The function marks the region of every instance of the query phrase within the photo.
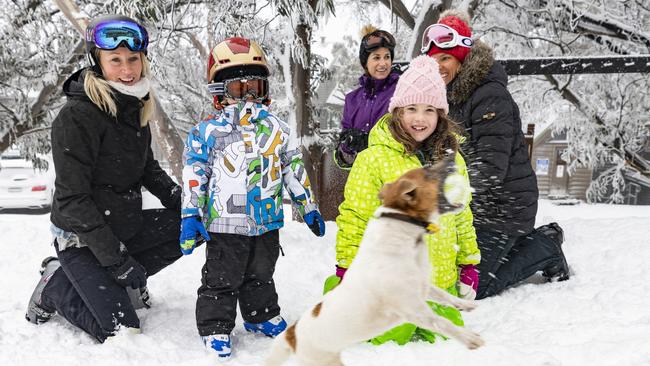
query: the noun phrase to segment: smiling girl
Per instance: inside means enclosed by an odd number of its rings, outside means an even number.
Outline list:
[[[458,135],[454,123],[447,117],[448,107],[444,82],[439,72],[438,65],[433,59],[421,56],[412,61],[407,71],[401,76],[389,106],[390,113],[383,116],[369,133],[369,147],[357,156],[345,188],[345,199],[339,208],[340,214],[336,221],[339,229],[336,246],[337,266],[336,277],[331,277],[326,284],[326,291],[343,279],[345,272],[355,257],[368,221],[381,203],[377,195],[383,184],[394,181],[406,171],[436,162],[446,156],[449,150],[454,152],[460,180],[469,193],[469,183],[465,163],[458,151]],[[460,294],[467,298],[474,296],[473,287],[478,280],[474,267],[480,260],[470,208],[466,207],[461,213],[443,215],[439,220],[440,232],[426,237],[432,268],[431,283],[456,295]],[[403,324],[372,340],[376,345],[391,340],[403,344],[415,338],[434,342],[437,336],[432,331],[417,328],[414,324]],[[460,312],[431,302],[431,308],[460,326],[463,322]],[[464,280],[459,283],[459,270]]]

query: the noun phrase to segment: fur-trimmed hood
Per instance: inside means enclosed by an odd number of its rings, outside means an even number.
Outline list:
[[[461,66],[461,70],[457,77],[448,85],[448,97],[450,104],[459,104],[468,100],[469,98],[480,85],[490,81],[496,81],[501,83],[505,86],[507,83],[507,76],[501,65],[495,62],[494,53],[491,47],[479,40],[477,40],[474,45],[471,52]]]

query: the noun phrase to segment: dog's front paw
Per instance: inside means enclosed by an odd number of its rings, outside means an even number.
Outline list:
[[[459,310],[466,311],[471,311],[478,307],[478,302],[471,300],[466,300],[458,298],[457,301],[455,301],[453,305]]]
[[[471,349],[475,349],[484,345],[486,343],[485,342],[479,334],[475,332],[469,331],[468,331],[463,334],[463,336],[461,340],[465,345],[467,348]]]

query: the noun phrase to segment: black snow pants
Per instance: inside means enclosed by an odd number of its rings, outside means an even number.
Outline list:
[[[202,284],[198,291],[196,310],[197,327],[201,336],[216,334],[229,334],[235,326],[237,301],[244,321],[252,323],[261,323],[281,314],[273,277],[280,247],[278,230],[273,230],[259,236],[247,236],[235,234],[210,233],[212,240],[206,243],[206,262],[202,270]]]
[[[562,260],[560,250],[558,246],[562,243],[555,243],[552,239],[541,232],[536,230],[524,236],[512,237],[498,233],[477,230],[477,238],[478,246],[481,252],[481,261],[477,267],[479,271],[479,284],[477,292],[477,300],[495,295],[512,286],[528,278],[539,271],[543,271],[556,265]]]
[[[133,328],[140,328],[140,322],[128,296],[126,289],[115,282],[106,268],[102,267],[88,247],[71,247],[60,251],[55,243],[57,253],[61,266],[52,276],[42,293],[42,305],[50,310],[55,310],[72,324],[80,328],[101,342],[105,341],[107,337],[112,335],[117,327],[122,326]],[[180,216],[178,211],[166,209],[143,210],[143,219],[142,230],[125,243],[130,255],[145,268],[148,276],[152,276],[181,257],[178,241],[180,230]]]

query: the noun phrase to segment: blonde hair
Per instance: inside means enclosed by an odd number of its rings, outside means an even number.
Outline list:
[[[394,110],[388,126],[391,133],[396,140],[404,146],[405,150],[408,154],[413,154],[419,149],[423,152],[431,154],[429,156],[425,156],[425,160],[432,162],[442,158],[447,155],[446,150],[451,149],[455,152],[459,150],[458,137],[461,133],[455,122],[448,117],[444,110],[437,109],[438,115],[438,121],[435,131],[423,141],[419,143],[409,134],[403,129],[402,122],[404,114],[404,107],[399,107]]]
[[[114,99],[113,90],[105,79],[89,69],[85,72],[84,91],[93,103],[106,113],[113,117],[117,117],[117,106]],[[153,114],[155,106],[153,90],[150,90],[148,99],[143,101],[143,106],[140,115],[140,123],[141,127],[146,126]],[[145,77],[150,75],[150,63],[141,51],[142,70],[141,77]],[[100,54],[99,56],[100,49],[95,49],[95,59],[100,60]]]

